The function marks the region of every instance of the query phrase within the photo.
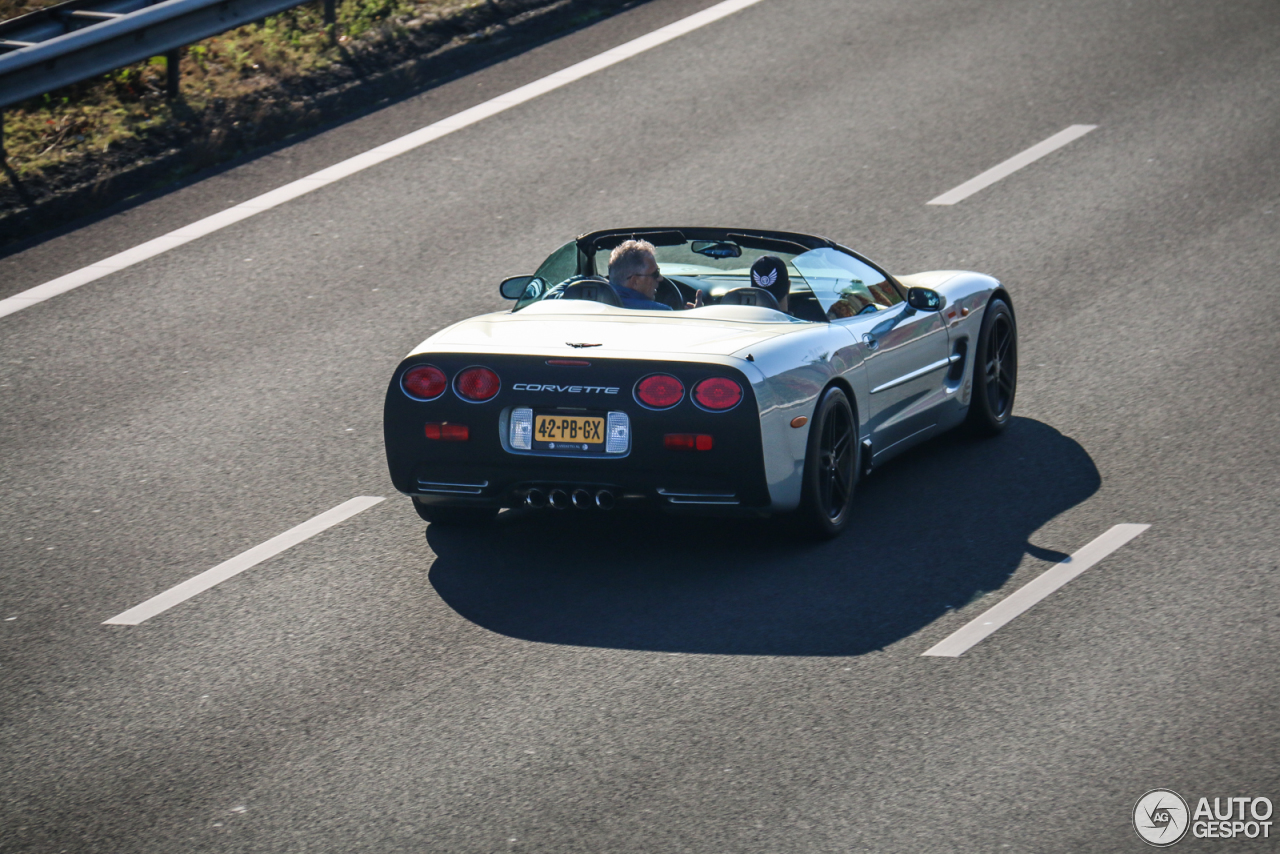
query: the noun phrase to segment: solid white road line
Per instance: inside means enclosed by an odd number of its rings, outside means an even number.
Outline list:
[[[951,190],[927,202],[930,205],[951,205],[960,201],[1079,138],[1097,127],[1096,125],[1072,125],[1064,130],[986,171]]]
[[[1150,526],[1146,524],[1121,524],[1115,526],[1067,558],[1055,565],[996,605],[922,654],[926,656],[957,657],[1140,534]]]
[[[761,0],[726,0],[720,3],[626,43],[334,165],[133,248],[0,301],[1,318],[140,262],[359,172],[635,56],[755,4]]]
[[[354,498],[220,564],[104,622],[103,625],[137,625],[238,574],[383,501],[383,497],[362,496]]]

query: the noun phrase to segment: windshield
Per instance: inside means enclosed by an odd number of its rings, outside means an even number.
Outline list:
[[[752,285],[749,269],[760,256],[773,255],[785,263],[791,282],[788,313],[797,319],[822,322],[877,310],[902,302],[902,296],[881,271],[847,252],[827,246],[807,251],[799,243],[730,233],[720,239],[688,240],[677,232],[654,233],[655,255],[661,275],[675,288],[664,301],[674,307],[692,302],[700,290],[704,304],[715,304],[728,291]],[[587,277],[607,278],[611,245],[604,245],[583,253],[576,242],[569,242],[551,254],[538,269],[517,304],[516,311],[536,301],[560,299],[567,287]]]

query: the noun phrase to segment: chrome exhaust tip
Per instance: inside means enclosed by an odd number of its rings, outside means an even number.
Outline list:
[[[570,496],[563,489],[552,489],[549,494],[548,499],[551,506],[556,509],[561,510],[567,509],[571,504]]]
[[[595,503],[596,507],[602,510],[611,510],[615,505],[615,497],[609,490],[599,490],[595,495]]]
[[[542,508],[547,505],[547,496],[540,489],[530,489],[525,498],[525,503],[528,507],[536,509]]]
[[[586,509],[592,507],[592,500],[591,495],[587,490],[579,488],[572,491],[572,502],[574,507],[580,509]]]

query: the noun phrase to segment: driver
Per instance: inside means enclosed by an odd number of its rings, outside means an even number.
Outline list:
[[[645,240],[627,240],[619,245],[612,251],[609,261],[609,282],[621,298],[624,308],[671,311],[671,307],[656,301],[655,296],[660,275],[653,245]]]

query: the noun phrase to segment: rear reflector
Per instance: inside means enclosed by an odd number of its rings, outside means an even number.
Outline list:
[[[736,382],[730,379],[721,377],[713,377],[700,382],[694,387],[693,396],[695,401],[701,408],[713,411],[726,411],[735,407],[742,400],[743,394],[741,386]]]
[[[667,450],[687,450],[708,451],[713,448],[713,436],[706,434],[665,434],[664,439],[664,445]]]
[[[519,450],[530,450],[532,446],[533,426],[533,413],[531,408],[518,408],[511,411],[509,434],[509,441],[512,448]]]
[[[640,380],[636,385],[635,394],[637,399],[642,405],[654,409],[667,409],[673,407],[682,400],[684,393],[684,388],[681,382],[675,377],[665,374],[654,374]]]
[[[424,429],[425,437],[430,440],[447,441],[469,441],[469,426],[462,424],[444,422],[446,423],[426,423]]]
[[[471,367],[461,372],[455,380],[455,387],[460,397],[473,402],[483,402],[493,398],[498,392],[500,388],[500,381],[496,373],[486,367]]]
[[[607,429],[606,454],[620,454],[628,452],[630,443],[629,430],[629,417],[625,412],[617,411],[609,411],[607,418]]]
[[[420,400],[432,400],[442,395],[448,385],[446,375],[438,368],[431,365],[419,365],[407,371],[402,378],[402,388],[408,396]]]

